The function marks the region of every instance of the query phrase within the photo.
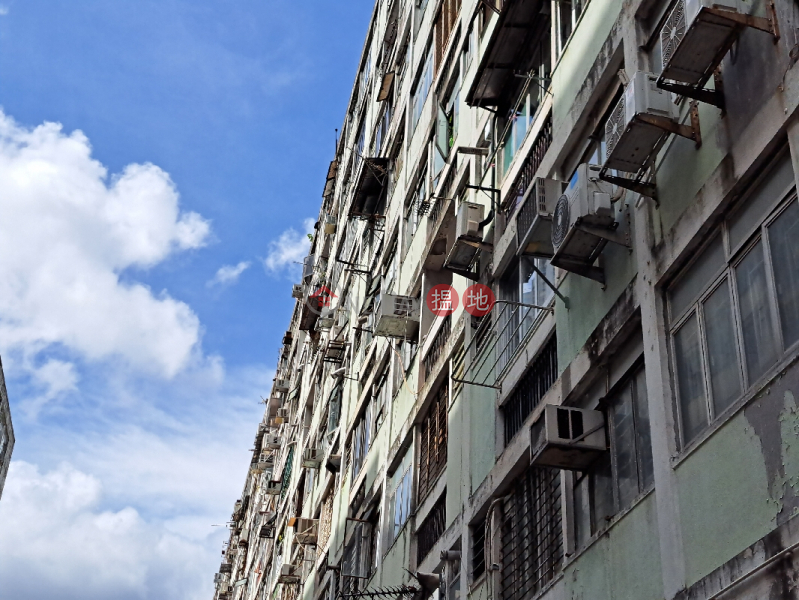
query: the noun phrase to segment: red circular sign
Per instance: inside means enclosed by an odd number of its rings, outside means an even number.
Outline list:
[[[481,317],[489,313],[493,307],[496,301],[495,296],[490,287],[482,284],[475,284],[466,288],[464,295],[464,310],[470,314],[477,317]]]
[[[426,304],[430,311],[437,316],[446,316],[450,315],[457,309],[459,302],[459,297],[457,292],[451,285],[445,284],[439,284],[432,287],[426,295]]]

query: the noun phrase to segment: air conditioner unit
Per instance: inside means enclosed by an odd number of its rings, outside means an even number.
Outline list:
[[[552,219],[558,198],[562,195],[567,183],[552,179],[542,178],[536,178],[529,187],[517,213],[517,255],[523,255],[549,258],[553,255],[552,236]]]
[[[289,388],[289,380],[284,378],[276,378],[274,384],[274,390],[277,392],[287,392]]]
[[[326,470],[332,473],[338,473],[341,469],[342,456],[339,454],[331,454],[328,459],[325,465]]]
[[[302,277],[303,283],[308,283],[311,279],[313,272],[315,260],[315,255],[307,255],[303,260],[303,268]]]
[[[295,574],[297,570],[295,565],[289,564],[282,564],[279,575],[277,579],[278,583],[289,584],[295,584],[300,582],[300,577]]]
[[[249,529],[245,527],[239,536],[238,547],[241,548],[247,547],[249,540]]]
[[[292,287],[292,297],[299,300],[302,300],[304,295],[304,289],[302,284],[294,284]]]
[[[317,448],[307,448],[303,451],[302,462],[302,466],[307,468],[318,469],[321,465],[323,458],[323,453],[321,449]]]
[[[222,574],[228,574],[232,573],[232,567],[233,567],[232,563],[222,563],[219,572]]]
[[[663,127],[655,124],[659,121],[675,121],[678,117],[677,107],[671,99],[671,93],[657,87],[657,76],[639,70],[633,76],[625,90],[623,95],[613,110],[606,124],[605,133],[607,147],[604,168],[636,173],[648,166],[653,152],[658,149],[668,133]]]
[[[413,297],[393,295],[384,295],[381,300],[376,316],[374,330],[374,336],[410,338],[415,336],[419,327],[420,311],[419,300]]]
[[[282,441],[280,435],[268,434],[264,436],[263,445],[264,448],[272,450],[280,449],[282,446]]]
[[[259,538],[264,539],[274,539],[276,530],[274,525],[270,525],[262,525],[259,531]]]
[[[297,518],[294,525],[295,529],[295,538],[299,544],[308,545],[315,545],[317,542],[319,519],[301,518]]]
[[[270,495],[280,495],[282,491],[282,481],[268,481],[264,486],[263,490],[265,494]]]
[[[217,587],[219,594],[226,594],[232,591],[232,586],[227,582],[220,582]]]
[[[703,85],[710,77],[737,38],[742,28],[740,21],[734,18],[744,16],[748,11],[744,3],[734,0],[679,0],[665,22],[660,35],[662,63],[661,78],[696,86]]]
[[[290,417],[290,408],[286,407],[282,408],[278,408],[276,414],[276,418],[284,420],[282,421],[287,421]]]
[[[612,185],[599,179],[600,166],[583,164],[578,167],[565,192],[559,199],[556,205],[552,225],[553,265],[568,270],[574,265],[590,265],[605,245],[606,239],[601,235],[606,231],[614,230],[616,226],[615,211],[611,203]]]
[[[604,414],[600,411],[553,405],[546,405],[542,413],[531,429],[531,452],[533,465],[559,468],[570,470],[584,470],[596,459],[599,454],[607,450]]]
[[[333,235],[336,231],[337,224],[336,220],[336,216],[331,214],[325,215],[324,228],[324,233],[328,235]]]
[[[221,573],[216,573],[214,576],[214,583],[217,584],[222,583],[227,581],[227,576]]]
[[[464,237],[482,240],[479,224],[484,220],[484,213],[485,207],[480,204],[468,202],[461,202],[456,215],[456,238]]]
[[[332,328],[335,323],[335,318],[331,317],[321,317],[316,320],[315,328],[318,330],[328,330]]]

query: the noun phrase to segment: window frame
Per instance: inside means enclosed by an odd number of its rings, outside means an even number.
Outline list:
[[[769,228],[795,203],[799,203],[795,182],[792,181],[769,202],[757,226],[749,229],[744,237],[734,247],[730,237],[730,223],[759,190],[760,186],[776,173],[782,155],[772,162],[765,176],[756,182],[738,204],[711,233],[694,254],[693,258],[665,290],[669,359],[672,373],[673,397],[678,430],[676,436],[679,449],[683,451],[695,446],[730,416],[734,414],[759,385],[768,380],[770,373],[799,349],[799,339],[787,346],[783,336],[782,317],[778,304]],[[737,267],[759,247],[763,255],[763,265],[766,284],[766,304],[771,332],[774,337],[776,358],[760,375],[751,380],[747,365],[738,282]],[[712,385],[704,304],[726,281],[728,285],[740,389],[736,396],[717,412]],[[695,317],[698,327],[702,392],[707,421],[690,438],[686,438],[686,429],[681,402],[680,379],[677,363],[678,352],[675,342],[676,335],[686,323]],[[723,253],[723,265],[714,271],[708,282],[679,312],[675,313],[671,293],[682,283],[703,255],[716,240],[719,235]]]

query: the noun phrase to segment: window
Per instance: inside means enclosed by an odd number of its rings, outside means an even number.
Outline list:
[[[576,545],[581,548],[594,533],[603,529],[609,518],[630,506],[635,499],[654,484],[648,405],[644,367],[640,366],[636,371],[604,400],[610,447],[610,452],[603,455],[592,467],[575,478],[574,489],[574,523]]]
[[[435,172],[437,177],[444,166],[451,150],[454,146],[458,131],[461,82],[459,71],[453,78],[444,102],[438,106],[434,146],[435,154]]]
[[[410,132],[414,131],[421,116],[422,111],[433,81],[433,53],[432,47],[427,50],[425,58],[422,64],[422,68],[414,89],[412,93],[412,118],[410,126]]]
[[[389,100],[384,102],[385,106],[377,125],[374,144],[374,155],[379,156],[383,148],[390,125],[392,116],[392,102]]]
[[[689,443],[759,380],[799,341],[799,233],[799,208],[794,191],[788,200],[777,206],[787,190],[793,187],[793,171],[787,155],[753,192],[739,210],[724,223],[668,292],[671,326],[671,344],[676,380],[675,384],[682,442]]]
[[[558,56],[562,54],[569,39],[574,30],[586,4],[585,0],[558,0],[555,2],[556,12],[556,17],[554,25],[556,33],[557,48]]]
[[[524,257],[520,257],[519,261],[500,281],[500,299],[522,304],[505,304],[498,315],[499,341],[498,349],[500,353],[497,366],[501,371],[509,364],[525,338],[533,329],[543,311],[530,307],[530,305],[547,306],[553,299],[554,293],[541,276],[541,272],[550,282],[554,280],[554,269],[547,259]]]
[[[435,29],[435,54],[436,70],[440,69],[443,59],[443,55],[455,25],[458,14],[460,10],[461,0],[443,0],[438,14],[436,18]]]
[[[485,547],[486,519],[484,518],[475,523],[471,528],[471,576],[473,582],[479,579],[485,572]]]
[[[474,27],[470,27],[467,33],[467,38],[463,48],[462,59],[462,68],[465,73],[471,65],[473,59],[476,53],[476,39],[474,31]]]
[[[369,401],[360,417],[357,419],[352,436],[352,480],[354,481],[360,472],[365,462],[366,456],[370,448],[373,437],[373,409],[372,402]]]
[[[388,253],[388,257],[385,262],[383,268],[383,279],[382,288],[388,294],[392,293],[393,286],[396,278],[398,265],[397,264],[397,244],[394,240]]]
[[[447,455],[447,414],[449,394],[448,380],[441,387],[420,427],[420,447],[418,492],[420,501],[424,499],[433,488],[439,476],[446,467]]]
[[[555,334],[546,343],[525,373],[506,403],[502,407],[504,427],[504,441],[506,446],[521,429],[526,419],[533,411],[544,395],[554,383],[558,376],[557,361],[557,340]]]
[[[560,570],[563,554],[560,475],[560,470],[530,467],[512,483],[510,494],[504,498],[501,529],[502,579],[499,597],[503,600],[527,600],[539,592]]]
[[[535,40],[529,45],[528,56],[520,65],[522,71],[527,73],[527,78],[517,79],[516,90],[508,99],[506,117],[500,124],[503,137],[501,143],[501,178],[507,173],[516,154],[523,142],[545,97],[549,85],[550,65],[550,34],[548,22],[542,22],[536,34]]]
[[[446,528],[446,521],[445,517],[446,509],[446,495],[442,495],[438,500],[431,510],[429,514],[418,529],[417,552],[417,565],[421,563],[444,533]]]
[[[412,474],[411,470],[412,452],[408,449],[396,470],[390,478],[389,483],[391,494],[389,500],[389,524],[387,534],[387,550],[392,545],[399,535],[410,515],[411,507],[411,482]]]
[[[405,233],[404,238],[404,248],[406,253],[420,224],[420,206],[427,201],[427,182],[426,171],[423,170],[418,179],[415,190],[406,208],[406,212],[404,222]]]

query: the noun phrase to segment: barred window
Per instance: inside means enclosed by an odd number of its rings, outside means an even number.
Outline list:
[[[533,411],[544,395],[554,383],[557,378],[557,341],[554,334],[545,345],[521,379],[516,388],[502,408],[504,427],[504,441],[506,446],[523,426],[525,420]]]
[[[447,452],[447,413],[449,393],[449,385],[445,382],[441,387],[421,426],[419,472],[419,501],[423,500],[432,489],[439,476],[446,466]]]
[[[501,530],[502,573],[501,600],[527,600],[540,591],[560,571],[563,554],[560,476],[560,470],[530,467],[513,483],[511,492],[503,504],[503,520]]]
[[[445,531],[446,495],[444,493],[431,510],[429,514],[419,528],[418,532],[417,549],[417,564],[420,564],[427,555],[434,547]]]
[[[325,548],[330,537],[332,527],[333,505],[334,496],[331,492],[325,499],[322,504],[320,515],[320,519],[318,539],[318,547],[321,551]]]
[[[472,581],[479,579],[485,572],[485,539],[486,519],[484,518],[471,527],[471,573]]]

